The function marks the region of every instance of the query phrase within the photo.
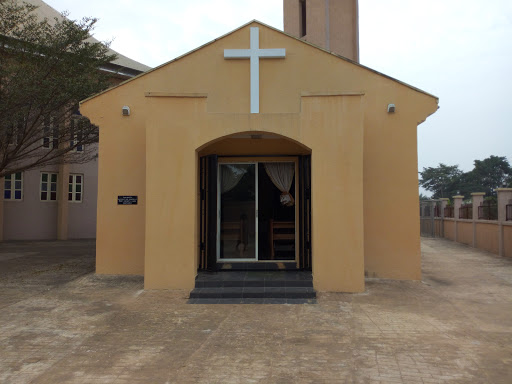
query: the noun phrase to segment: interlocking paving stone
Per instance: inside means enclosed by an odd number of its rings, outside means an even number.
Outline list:
[[[439,239],[422,239],[423,263],[423,282],[367,279],[366,292],[359,294],[319,293],[314,305],[304,305],[304,300],[264,298],[212,299],[188,299],[189,291],[144,291],[142,277],[94,275],[94,241],[1,243],[0,251],[0,383],[279,383],[511,383],[512,373],[512,261],[468,247]],[[193,300],[214,305],[188,305]],[[248,272],[244,281],[250,281],[254,274]],[[272,293],[272,286],[265,286],[264,292]]]

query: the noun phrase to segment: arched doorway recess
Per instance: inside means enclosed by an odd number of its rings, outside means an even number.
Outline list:
[[[198,269],[214,270],[239,268],[262,269],[273,267],[280,269],[311,269],[311,150],[299,143],[283,136],[266,132],[246,132],[223,137],[206,144],[197,150],[199,162],[199,256]]]

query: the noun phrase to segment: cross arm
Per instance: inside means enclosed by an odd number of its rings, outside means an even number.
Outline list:
[[[246,59],[250,58],[251,54],[251,50],[249,49],[225,49],[224,52],[224,58],[227,59]]]
[[[286,55],[286,50],[285,48],[281,48],[279,49],[259,49],[258,52],[258,56],[262,58],[284,58]]]

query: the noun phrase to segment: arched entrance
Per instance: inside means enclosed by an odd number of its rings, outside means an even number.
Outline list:
[[[199,253],[198,268],[210,270],[235,269],[311,269],[311,151],[302,145],[282,136],[270,133],[246,132],[221,138],[198,149],[199,167]]]

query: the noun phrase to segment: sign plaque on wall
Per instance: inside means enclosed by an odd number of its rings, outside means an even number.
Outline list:
[[[137,205],[138,201],[138,196],[118,196],[117,200],[117,204],[120,205]]]

